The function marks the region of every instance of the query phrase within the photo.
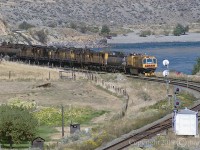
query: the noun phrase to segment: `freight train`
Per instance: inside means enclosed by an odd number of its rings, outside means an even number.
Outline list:
[[[137,75],[142,74],[146,76],[153,76],[155,71],[157,67],[157,60],[154,56],[150,56],[145,54],[139,54],[135,53],[125,54],[121,52],[115,51],[96,51],[86,48],[63,47],[43,46],[34,45],[16,44],[9,43],[3,42],[0,47],[0,52],[1,56],[9,55],[12,59],[26,61],[43,64],[54,65],[66,66],[78,68],[82,68],[90,70],[96,70],[110,72],[122,72]]]

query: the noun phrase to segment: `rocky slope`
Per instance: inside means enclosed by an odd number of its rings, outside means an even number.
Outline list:
[[[86,22],[90,24],[114,24],[119,25],[130,24],[171,23],[182,23],[195,22],[200,20],[200,11],[199,7],[200,3],[200,0],[94,0],[96,1],[90,0],[36,0],[1,0],[0,5],[0,12],[3,16],[6,21],[13,25],[17,24],[25,20],[31,23],[37,25],[50,25],[54,24],[61,25],[65,25],[72,21],[77,22]]]
[[[149,27],[150,25],[158,24],[159,29],[161,24],[169,26],[165,30],[169,27],[173,27],[176,23],[180,23],[184,25],[187,25],[193,22],[200,22],[200,8],[199,10],[200,0],[94,0],[33,0],[0,0],[0,42],[5,41],[24,43],[40,44],[44,43],[48,45],[57,44],[61,45],[83,47],[87,46],[92,47],[99,45],[105,40],[97,34],[91,32],[81,33],[69,28],[72,22],[79,27],[84,26],[97,27],[99,31],[104,23],[111,26],[109,27],[125,27],[131,25],[132,30],[141,30],[141,26]],[[18,31],[19,26],[24,21],[36,27],[32,29],[22,31]],[[41,33],[46,33],[45,41],[41,41],[40,37]],[[196,32],[200,32],[198,27]],[[155,27],[150,30],[156,30]],[[161,32],[163,32],[162,28]]]

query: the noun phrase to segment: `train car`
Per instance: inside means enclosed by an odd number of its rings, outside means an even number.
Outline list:
[[[127,55],[121,52],[111,51],[95,51],[90,49],[84,48],[79,48],[69,47],[71,48],[63,47],[58,48],[51,46],[50,47],[44,46],[39,46],[37,45],[33,46],[31,45],[4,43],[0,46],[0,54],[9,54],[9,56],[15,55],[17,58],[22,60],[40,63],[40,60],[44,64],[48,64],[64,66],[76,67],[94,70],[98,70],[112,72],[123,72],[136,75],[143,74],[146,76],[153,76],[155,71],[157,67],[157,59],[153,56],[142,54],[138,54],[134,53]]]
[[[146,76],[154,76],[154,73],[157,67],[157,60],[154,56],[150,56],[143,54],[130,54],[127,58],[126,71],[129,73],[137,75],[140,74],[144,74]]]
[[[0,47],[0,51],[1,55],[6,55],[13,56],[20,52],[21,48],[25,45],[21,44],[13,44],[5,42],[4,41]]]

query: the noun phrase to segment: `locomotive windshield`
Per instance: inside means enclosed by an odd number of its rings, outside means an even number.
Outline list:
[[[153,63],[152,59],[148,58],[147,60],[147,64]]]
[[[148,64],[157,63],[157,60],[155,59],[150,58],[147,58],[143,59],[143,64]]]

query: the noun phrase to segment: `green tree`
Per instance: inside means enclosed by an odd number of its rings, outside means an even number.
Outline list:
[[[107,25],[103,25],[101,30],[101,34],[104,35],[109,35],[110,31],[110,29]]]
[[[77,25],[73,22],[70,23],[70,28],[75,29],[77,29]]]
[[[87,31],[87,27],[84,25],[83,24],[80,28],[80,32],[82,33],[86,33]]]
[[[13,143],[18,144],[32,140],[35,136],[37,131],[37,121],[33,116],[27,109],[19,107],[14,106],[2,105],[0,107],[0,143],[9,143],[11,148]]]
[[[24,20],[21,24],[20,23],[18,28],[20,29],[27,30],[30,28],[35,27],[35,26],[30,24],[25,21]]]
[[[185,35],[184,34],[189,31],[189,26],[184,27],[184,26],[180,24],[176,24],[178,25],[174,28],[173,33],[175,36]]]
[[[200,70],[200,56],[198,59],[197,57],[196,63],[193,68],[192,74],[194,75],[195,74],[199,72]]]

